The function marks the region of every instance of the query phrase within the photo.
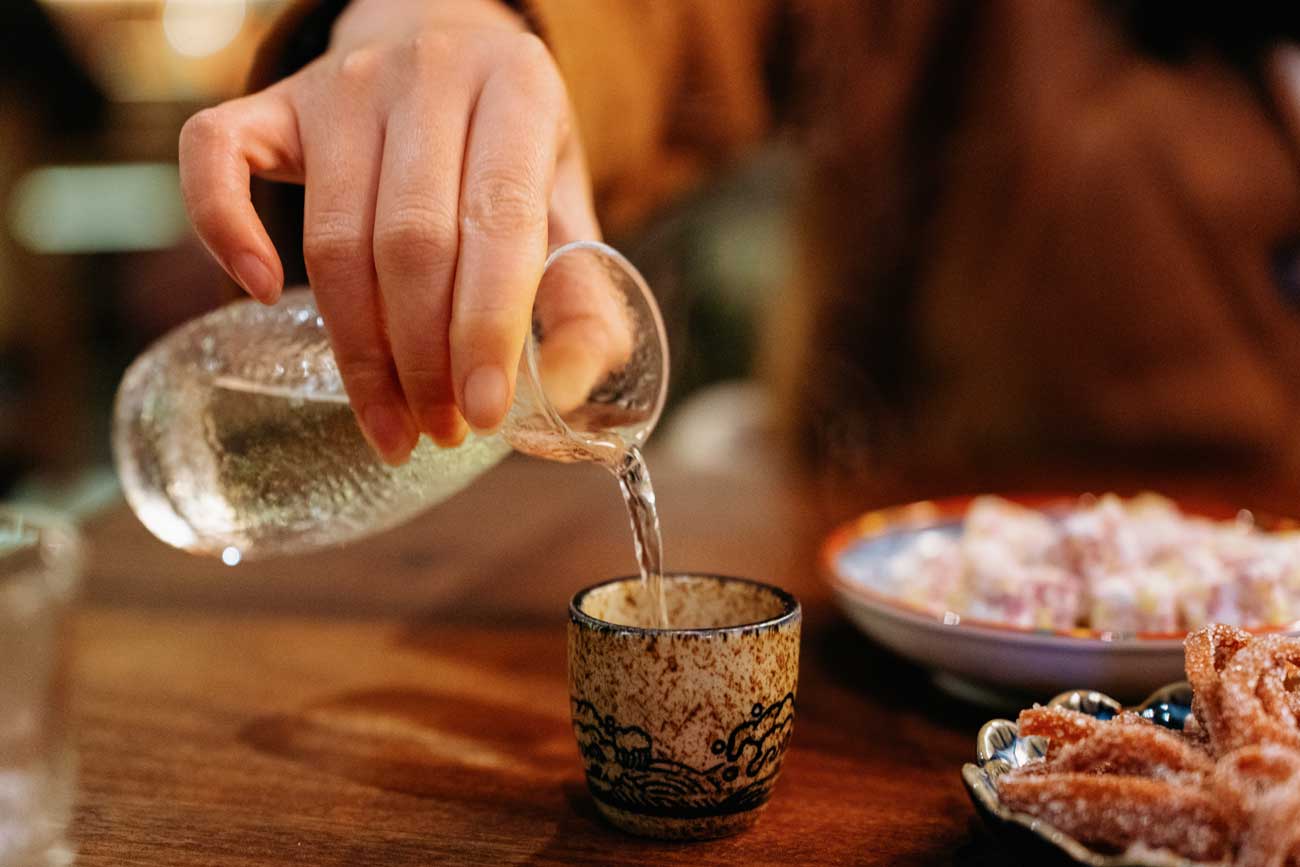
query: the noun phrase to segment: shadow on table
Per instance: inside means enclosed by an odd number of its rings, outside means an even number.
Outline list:
[[[577,772],[570,733],[552,717],[490,703],[466,696],[396,688],[358,691],[323,700],[295,713],[263,717],[244,726],[239,739],[260,752],[293,761],[358,783],[408,795],[499,807],[506,802],[513,811],[551,814],[551,806],[536,804],[535,792]]]
[[[369,787],[445,804],[444,810],[394,806],[384,821],[399,828],[408,819],[423,841],[389,827],[382,833],[358,834],[347,850],[316,853],[328,863],[424,864],[432,854],[499,859],[500,863],[591,863],[624,864],[692,862],[704,850],[629,837],[603,824],[583,784],[571,732],[553,717],[523,712],[462,696],[395,688],[351,692],[314,703],[295,713],[262,717],[243,727],[239,740],[260,752]],[[495,842],[485,841],[483,828],[498,836]]]
[[[835,684],[855,691],[877,706],[907,710],[922,715],[933,724],[944,728],[969,732],[973,746],[976,731],[990,717],[1019,708],[999,708],[980,705],[956,697],[936,687],[928,671],[892,653],[866,638],[846,619],[837,616],[806,640],[803,652],[809,666]]]

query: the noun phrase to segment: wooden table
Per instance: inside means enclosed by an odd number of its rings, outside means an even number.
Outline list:
[[[692,472],[669,457],[652,458],[670,566],[749,576],[775,582],[798,594],[805,607],[798,722],[785,768],[768,811],[756,828],[730,839],[698,844],[663,844],[627,837],[600,823],[584,788],[568,715],[564,627],[567,598],[585,584],[633,569],[629,532],[613,480],[598,469],[512,459],[451,502],[379,539],[311,557],[230,567],[177,554],[151,539],[122,505],[91,523],[92,565],[77,634],[75,706],[82,754],[81,795],[73,832],[84,865],[209,865],[646,864],[995,864],[1000,856],[975,825],[958,773],[988,712],[958,703],[935,691],[924,674],[872,646],[838,615],[816,570],[815,546],[829,525],[855,509],[913,496],[1027,486],[1042,476],[880,484],[835,491],[798,481],[762,455],[727,475]],[[1274,505],[1258,488],[1239,481],[1235,495]],[[1222,478],[1189,486],[1222,490]]]

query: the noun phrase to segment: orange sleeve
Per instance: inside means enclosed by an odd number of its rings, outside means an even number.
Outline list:
[[[766,49],[777,21],[774,0],[740,0],[733,2],[614,0],[528,0],[532,17],[566,77],[589,160],[599,210],[607,226],[617,230],[700,179],[707,172],[766,134],[772,121],[764,70]]]
[[[772,115],[766,69],[767,50],[778,24],[778,0],[731,0],[727,3],[686,0],[522,0],[523,13],[549,45],[567,81],[592,174],[598,210],[607,228],[618,232],[687,187],[769,131]],[[325,49],[331,23],[347,4],[339,0],[297,0],[279,18],[259,51],[249,85],[255,90],[292,72]]]

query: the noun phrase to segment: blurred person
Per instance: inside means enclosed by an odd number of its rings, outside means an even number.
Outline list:
[[[771,375],[785,420],[805,453],[824,460],[867,449],[905,465],[934,466],[1107,455],[1133,460],[1155,455],[1300,474],[1300,317],[1294,256],[1300,236],[1299,60],[1283,46],[1300,37],[1295,7],[1079,0],[946,3],[935,0],[592,0],[303,0],[287,12],[263,49],[250,95],[203,112],[187,125],[180,144],[183,187],[198,233],[232,277],[257,299],[273,302],[287,279],[311,278],[361,427],[386,459],[402,461],[421,430],[444,444],[502,421],[547,244],[625,229],[775,132],[787,130],[802,143],[809,164],[800,269],[773,322]],[[259,192],[277,247],[250,202],[249,176],[304,186],[302,199]],[[609,341],[601,322],[568,309],[598,355]]]

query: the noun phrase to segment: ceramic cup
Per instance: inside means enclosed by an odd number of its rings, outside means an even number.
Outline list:
[[[797,687],[801,610],[795,598],[781,589],[745,579],[672,573],[663,577],[670,629],[655,628],[640,577],[619,578],[578,592],[570,602],[568,636],[569,679],[573,724],[591,793],[601,814],[616,827],[635,834],[666,839],[706,839],[734,833],[754,824],[772,793],[792,731]]]

